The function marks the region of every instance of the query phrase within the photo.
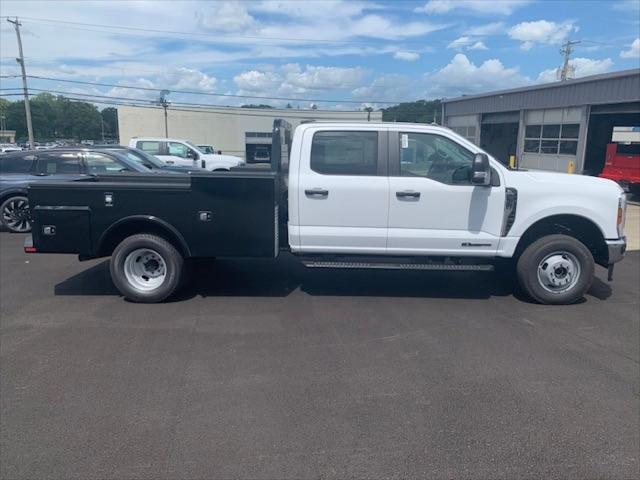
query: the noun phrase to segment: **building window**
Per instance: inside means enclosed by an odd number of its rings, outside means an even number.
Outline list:
[[[525,130],[524,152],[551,155],[576,155],[579,133],[579,126],[580,110],[575,108],[553,110],[535,111],[527,112],[527,124]]]
[[[450,127],[452,131],[463,137],[472,143],[475,143],[476,130],[476,126],[457,126],[453,127]]]
[[[245,138],[271,138],[273,133],[269,132],[245,132]]]

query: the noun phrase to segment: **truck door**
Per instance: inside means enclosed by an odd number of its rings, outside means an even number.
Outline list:
[[[199,157],[198,153],[187,145],[181,142],[167,141],[168,155],[165,160],[166,163],[171,165],[184,166],[198,168],[197,161]]]
[[[475,186],[470,183],[470,171],[474,154],[459,142],[443,133],[403,132],[390,132],[390,169],[388,253],[397,254],[491,256],[496,252],[501,232],[505,200],[504,186]]]
[[[81,156],[81,152],[53,152],[41,153],[37,153],[38,163],[38,175],[50,177],[51,180],[68,180],[81,178],[81,175],[86,173],[82,167]]]
[[[352,130],[331,131],[320,128],[305,131],[300,159],[296,192],[298,196],[298,224],[289,230],[292,249],[307,252],[323,252],[385,254],[388,216],[387,131],[374,128],[359,127]]]

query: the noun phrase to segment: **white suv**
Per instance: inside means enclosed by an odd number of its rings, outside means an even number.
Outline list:
[[[244,160],[240,157],[218,154],[208,154],[204,152],[197,146],[186,140],[167,138],[143,137],[133,137],[129,143],[130,147],[140,149],[158,158],[168,165],[201,168],[211,171],[220,170],[228,170],[232,167],[244,165]]]

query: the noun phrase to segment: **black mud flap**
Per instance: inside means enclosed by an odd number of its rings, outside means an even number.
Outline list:
[[[607,278],[607,279],[609,282],[613,280],[613,273],[615,264],[612,263],[608,265]]]

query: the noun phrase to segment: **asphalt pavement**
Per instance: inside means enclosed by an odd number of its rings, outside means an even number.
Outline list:
[[[631,252],[616,268],[614,282],[607,283],[603,268],[582,303],[564,307],[535,305],[521,296],[510,276],[472,272],[307,271],[286,254],[276,261],[215,261],[197,267],[192,284],[174,301],[159,305],[138,305],[123,300],[111,284],[105,259],[82,263],[69,255],[23,255],[23,236],[0,232],[0,475],[3,479],[352,478],[612,478],[639,478],[639,408],[640,252]]]

